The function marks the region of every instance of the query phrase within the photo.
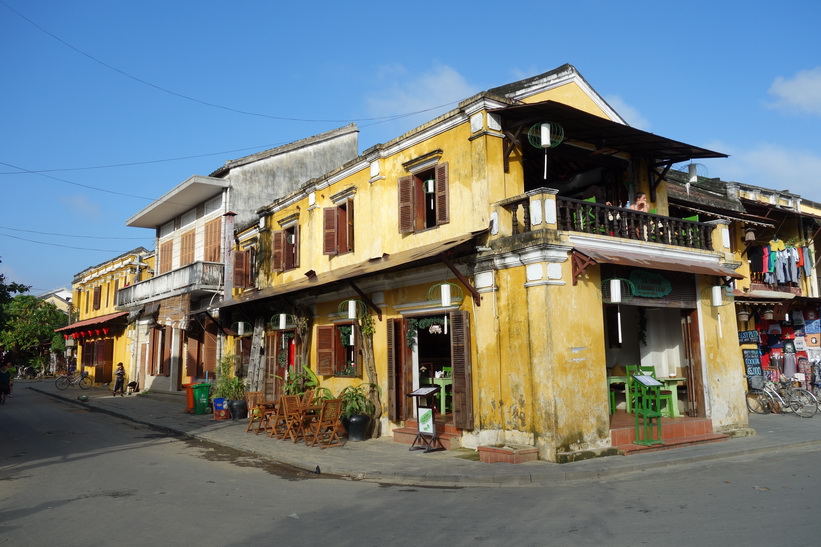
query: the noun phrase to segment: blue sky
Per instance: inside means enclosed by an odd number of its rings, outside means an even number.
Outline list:
[[[821,34],[818,30],[821,8],[816,0],[765,3],[760,1],[661,2],[655,1],[491,2],[273,2],[269,0],[197,1],[0,0],[0,189],[0,270],[8,280],[31,285],[35,294],[70,285],[75,274],[138,246],[153,247],[153,231],[126,227],[125,220],[193,174],[206,175],[231,160],[353,122],[360,126],[360,150],[387,141],[447,110],[474,93],[571,64],[631,125],[673,139],[732,155],[729,159],[706,162],[707,175],[796,193],[821,203]]]

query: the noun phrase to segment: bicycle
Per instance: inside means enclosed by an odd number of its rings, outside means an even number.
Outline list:
[[[83,371],[78,375],[65,375],[58,377],[55,383],[56,387],[61,390],[65,390],[71,385],[77,385],[82,389],[89,389],[93,383],[87,372]]]
[[[818,402],[815,396],[805,389],[796,387],[790,381],[785,379],[779,382],[767,381],[761,376],[748,376],[750,389],[745,394],[748,410],[760,414],[767,414],[771,412],[782,413],[789,409],[797,416],[810,419],[818,410]]]

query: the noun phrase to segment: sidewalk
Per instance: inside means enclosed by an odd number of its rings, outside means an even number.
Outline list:
[[[53,380],[18,380],[16,388],[25,388],[73,403],[149,425],[253,454],[302,469],[312,471],[319,467],[322,473],[381,483],[441,486],[533,486],[573,480],[593,479],[664,467],[801,447],[821,447],[821,413],[807,420],[790,415],[750,415],[750,425],[758,435],[731,439],[721,442],[627,456],[614,456],[564,464],[539,461],[520,464],[478,462],[478,453],[471,449],[425,453],[421,450],[409,451],[407,446],[393,441],[391,436],[359,442],[348,442],[342,447],[323,449],[245,432],[247,420],[214,420],[212,415],[194,415],[185,413],[185,396],[148,393],[113,398],[110,391],[97,388],[81,390],[74,386],[64,391],[57,390]],[[90,401],[83,403],[76,398],[86,394]]]

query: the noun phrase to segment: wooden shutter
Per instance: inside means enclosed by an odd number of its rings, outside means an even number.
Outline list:
[[[437,225],[443,224],[449,222],[449,209],[448,186],[448,162],[437,164],[435,169],[436,191],[436,221]]]
[[[94,288],[93,297],[93,303],[92,310],[99,310],[101,306],[101,295],[102,287],[98,286]]]
[[[319,375],[331,376],[334,372],[334,338],[335,328],[332,326],[317,326],[317,368],[316,373]]]
[[[216,370],[217,340],[217,325],[213,320],[209,320],[205,323],[205,327],[203,335],[202,364],[203,371],[213,374]]]
[[[173,245],[173,241],[169,241],[160,245],[160,263],[159,274],[167,273],[167,272],[171,271],[172,265]]]
[[[198,335],[191,334],[187,336],[186,360],[185,367],[185,375],[191,377],[198,377],[197,373],[199,368],[200,350],[200,338],[202,335],[202,331],[196,334]]]
[[[221,221],[223,220],[218,218],[205,224],[204,231],[204,255],[203,260],[207,262],[222,262],[221,251]]]
[[[413,185],[413,176],[407,176],[399,179],[399,233],[412,233],[414,229]]]
[[[195,254],[195,231],[191,230],[181,236],[180,267],[193,263]]]
[[[293,268],[299,268],[299,255],[300,235],[299,224],[293,226],[293,232],[294,242],[292,246],[293,256],[293,264],[290,266]]]
[[[233,279],[235,288],[248,288],[252,286],[250,273],[251,267],[251,251],[235,251]]]
[[[282,230],[273,232],[272,237],[272,271],[277,272],[282,272],[285,268],[285,262],[284,258],[285,246],[285,241],[286,233]]]
[[[159,375],[165,376],[169,376],[171,371],[172,335],[172,327],[168,326],[164,326],[162,334],[162,358],[161,358]]]
[[[397,399],[397,357],[395,353],[395,340],[396,330],[401,328],[401,320],[393,319],[389,319],[387,323],[387,366],[388,398],[388,417],[390,421],[395,421],[399,420],[399,407]]]
[[[352,199],[348,199],[346,202],[346,226],[347,234],[346,249],[349,253],[354,251],[354,203]]]
[[[337,242],[337,217],[338,215],[336,207],[323,208],[323,254],[330,255],[334,255],[338,253]]]
[[[472,374],[470,358],[470,336],[469,317],[466,311],[455,311],[450,314],[451,322],[451,355],[453,384],[454,426],[463,429],[473,429],[474,425],[472,393]]]

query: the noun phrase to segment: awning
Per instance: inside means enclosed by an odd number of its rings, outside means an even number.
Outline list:
[[[129,312],[116,312],[118,313],[109,314],[88,319],[70,324],[70,325],[55,330],[55,332],[70,331],[75,331],[83,328],[101,325],[109,323],[117,319],[128,315]]]
[[[582,274],[591,261],[601,264],[610,264],[650,269],[673,271],[687,273],[728,277],[742,280],[744,276],[727,266],[720,264],[717,259],[713,260],[701,260],[684,258],[679,255],[642,254],[620,250],[606,250],[581,246],[576,245],[574,249],[574,255],[582,255],[586,260],[581,259],[577,256],[573,258],[574,285],[578,275]]]
[[[245,304],[275,297],[319,288],[329,284],[385,273],[410,266],[417,267],[436,262],[438,256],[472,240],[486,230],[465,235],[413,249],[392,254],[383,254],[361,263],[335,269],[318,275],[308,271],[305,278],[284,284],[255,291],[246,291],[237,298],[224,300],[215,304],[213,308],[223,308]]]
[[[733,215],[730,215],[723,212],[717,212],[709,211],[679,204],[676,204],[677,207],[697,213],[723,219],[741,221],[747,224],[769,228],[773,228],[776,224],[751,220],[748,215],[741,213],[737,213]],[[754,218],[763,218],[757,216]]]

